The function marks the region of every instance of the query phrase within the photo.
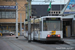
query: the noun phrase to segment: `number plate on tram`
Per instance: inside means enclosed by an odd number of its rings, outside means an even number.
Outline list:
[[[54,37],[57,35],[52,35]]]

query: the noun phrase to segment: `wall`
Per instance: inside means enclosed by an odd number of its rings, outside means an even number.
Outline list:
[[[21,1],[17,1],[18,5],[18,22],[20,22],[20,12],[22,15],[22,22],[24,22],[25,18],[25,6],[24,6],[26,2],[25,0]],[[1,0],[0,1],[0,6],[15,6],[15,2],[11,1],[6,1],[8,2]],[[0,19],[0,23],[7,23],[16,22],[16,18],[14,19]],[[6,9],[5,8],[5,10],[6,10]],[[16,11],[16,10],[15,9],[15,11]]]

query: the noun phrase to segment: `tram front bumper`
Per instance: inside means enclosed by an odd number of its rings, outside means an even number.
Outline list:
[[[60,35],[50,35],[52,36],[47,36],[46,39],[48,41],[57,41],[61,40],[61,39]]]
[[[49,41],[60,41],[62,39],[59,37],[52,37],[48,38],[47,36],[46,40]]]
[[[60,38],[40,38],[40,41],[62,41],[62,39]]]

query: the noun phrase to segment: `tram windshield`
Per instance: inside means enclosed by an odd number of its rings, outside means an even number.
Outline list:
[[[59,20],[61,19],[57,20],[53,19],[55,20],[51,19],[44,19],[43,22],[43,31],[60,31],[60,24],[61,20]]]

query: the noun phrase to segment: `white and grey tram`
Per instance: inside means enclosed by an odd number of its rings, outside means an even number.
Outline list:
[[[31,40],[35,40],[46,41],[57,40],[61,40],[63,38],[62,27],[62,16],[42,16],[44,17],[33,19],[31,19]],[[24,22],[25,26],[25,30],[24,37],[28,38],[28,21],[26,21]]]

